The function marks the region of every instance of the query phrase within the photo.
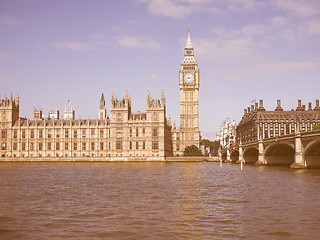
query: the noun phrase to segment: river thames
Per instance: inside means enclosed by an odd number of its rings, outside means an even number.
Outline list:
[[[258,167],[247,164],[241,172],[239,164],[225,164],[220,168],[219,163],[207,162],[173,163],[139,163],[0,163],[0,239],[315,239],[319,237],[320,208],[319,197],[320,170],[294,170],[287,167]]]

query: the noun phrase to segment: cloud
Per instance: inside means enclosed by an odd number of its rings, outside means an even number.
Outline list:
[[[159,76],[157,74],[153,74],[152,76],[151,74],[151,80],[155,82],[160,80]]]
[[[246,11],[244,12],[251,11],[255,11],[260,7],[264,6],[266,4],[262,2],[264,1],[248,0],[225,0],[224,3],[229,10],[236,11]]]
[[[320,13],[320,5],[318,0],[311,0],[307,1],[301,0],[272,0],[271,3],[277,7],[283,10],[286,10],[290,12],[295,15],[302,17],[309,17],[314,16]]]
[[[95,41],[95,44],[98,45],[107,45],[108,43],[108,37],[103,34],[97,33],[92,33],[94,34],[90,34],[90,38]]]
[[[194,43],[195,47],[196,55],[200,58],[210,59],[214,59],[218,61],[226,61],[230,62],[235,61],[245,61],[245,59],[251,59],[256,55],[255,45],[258,44],[254,42],[253,39],[242,37],[234,39],[204,39],[206,38],[199,39],[195,39]]]
[[[176,19],[182,19],[187,17],[188,15],[201,12],[206,12],[215,15],[220,15],[225,13],[228,11],[245,11],[243,12],[252,11],[256,11],[260,6],[265,6],[265,2],[261,1],[253,0],[139,0],[147,5],[147,9],[149,13],[154,15],[168,17]]]
[[[308,61],[310,62],[262,62],[254,64],[249,65],[245,65],[237,68],[231,67],[233,68],[215,68],[210,71],[213,74],[218,78],[234,79],[251,78],[263,77],[276,75],[276,76],[288,74],[292,74],[305,71],[315,71],[320,72],[320,61],[314,62]]]
[[[5,58],[5,54],[4,53],[0,51],[0,59],[4,59]]]
[[[167,78],[166,77],[162,77],[156,74],[152,74],[150,78],[152,80],[150,81],[157,82],[162,82],[167,80]]]
[[[87,51],[95,49],[95,45],[93,44],[88,43],[84,42],[76,42],[62,41],[64,42],[60,42],[52,43],[52,47],[59,49],[67,49],[72,51],[79,52]]]
[[[320,35],[320,21],[313,20],[308,22],[307,21],[305,28],[306,26],[306,29],[309,34],[316,35]]]
[[[311,35],[320,35],[320,21],[314,20],[309,20],[296,22],[294,18],[291,17],[275,16],[261,23],[254,23],[245,25],[241,28],[233,29],[226,29],[214,27],[210,32],[214,35],[210,38],[206,38],[194,39],[195,48],[197,54],[204,58],[211,58],[220,61],[226,60],[231,61],[242,59],[244,60],[252,58],[256,59],[265,57],[267,53],[266,50],[281,46],[288,47],[297,45],[314,43],[314,37]]]
[[[140,2],[145,3],[147,7],[148,12],[154,15],[168,17],[178,19],[182,19],[186,17],[191,13],[204,12],[208,12],[214,14],[220,14],[224,12],[220,9],[212,6],[212,0],[140,0]]]
[[[20,21],[16,20],[11,17],[7,15],[4,15],[0,17],[0,24],[5,25],[17,25],[21,23]]]
[[[142,48],[146,49],[159,50],[161,49],[161,45],[159,43],[152,39],[146,37],[136,36],[120,36],[119,38],[118,36],[117,44],[120,46],[128,48]]]

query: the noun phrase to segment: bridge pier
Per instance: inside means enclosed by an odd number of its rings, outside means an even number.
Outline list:
[[[227,151],[227,159],[223,162],[228,163],[232,162],[231,161],[230,154],[230,150],[228,146]]]
[[[266,164],[265,161],[265,155],[264,148],[262,140],[259,140],[258,147],[259,151],[258,160],[259,161],[255,162],[255,166],[256,165],[260,166]]]
[[[242,144],[240,144],[239,147],[239,158],[236,162],[237,164],[241,164],[239,163],[244,162],[243,155],[243,151]]]
[[[301,135],[302,134],[298,133],[295,138],[295,162],[289,166],[292,168],[299,169],[307,167],[305,165],[305,161],[303,151],[303,147],[301,139]]]

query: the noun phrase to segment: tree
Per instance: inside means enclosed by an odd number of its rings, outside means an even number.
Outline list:
[[[320,130],[320,124],[316,124],[313,126],[313,130]]]
[[[211,141],[207,139],[203,139],[200,141],[200,145],[202,145],[206,148],[210,148],[210,152],[214,155],[216,155],[220,146],[220,142],[216,140],[215,141]]]
[[[197,146],[193,145],[189,145],[191,146],[187,146],[184,151],[184,156],[202,156],[202,153]]]

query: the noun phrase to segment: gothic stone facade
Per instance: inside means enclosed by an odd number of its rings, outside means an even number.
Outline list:
[[[166,117],[166,106],[164,94],[162,93],[161,100],[152,99],[148,92],[147,99],[147,106],[146,113],[131,113],[131,98],[127,94],[122,100],[118,100],[117,97],[112,96],[111,101],[110,119],[106,113],[104,96],[101,97],[99,111],[99,115],[98,119],[77,119],[71,118],[67,120],[54,118],[43,118],[41,112],[34,110],[34,115],[35,119],[31,120],[19,117],[19,97],[13,99],[12,94],[9,99],[6,98],[0,101],[1,127],[1,157],[26,157],[30,158],[39,157],[43,158],[46,157],[50,158],[55,157],[61,158],[83,157],[106,158],[123,160],[132,159],[163,159],[167,156],[172,156],[171,127],[171,123]]]

